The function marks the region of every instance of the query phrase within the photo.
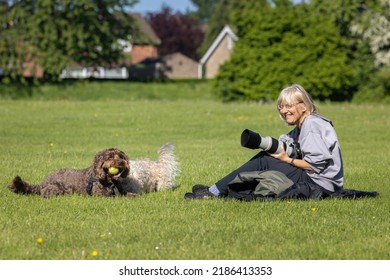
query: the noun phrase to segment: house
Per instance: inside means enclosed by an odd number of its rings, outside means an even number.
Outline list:
[[[86,67],[79,65],[70,66],[63,70],[60,76],[63,79],[69,78],[72,79],[86,79],[90,78],[99,79],[127,79],[131,76],[128,71],[128,67],[139,63],[147,59],[154,59],[158,58],[157,46],[162,43],[161,41],[147,22],[139,13],[131,13],[135,23],[138,27],[138,32],[131,34],[132,42],[129,42],[125,40],[119,40],[120,45],[122,46],[125,57],[124,63],[115,67],[109,68],[99,66],[93,67]]]
[[[233,50],[234,45],[238,38],[234,33],[230,27],[226,25],[219,34],[208,49],[204,55],[201,59],[199,65],[198,77],[201,79],[202,78],[210,79],[215,77],[218,72],[219,68],[225,61],[229,59]]]
[[[33,55],[29,52],[26,57],[24,62],[20,64],[16,64],[20,66],[21,75],[25,78],[29,79],[34,78],[43,78],[44,74],[44,72],[42,68],[36,61],[38,60],[39,55],[38,53],[37,58],[34,59]],[[2,77],[5,73],[4,69],[0,69],[0,77]]]
[[[199,63],[181,53],[177,52],[177,53],[170,54],[157,58],[148,58],[144,60],[137,64],[133,65],[129,68],[129,78],[133,80],[150,80],[173,79],[198,79],[198,69]]]
[[[44,74],[44,72],[41,66],[33,60],[30,54],[27,57],[26,62],[23,63],[23,77],[28,78],[43,78]]]
[[[199,63],[181,53],[177,52],[172,54],[166,55],[162,57],[163,67],[163,72],[165,77],[169,79],[197,79],[198,75],[198,71]]]
[[[130,48],[126,50],[131,57],[130,65],[136,64],[148,58],[157,58],[158,56],[157,46],[161,44],[161,41],[156,34],[150,25],[146,21],[141,14],[137,13],[132,13],[131,15],[135,21],[138,26],[140,32],[133,35],[133,42]]]

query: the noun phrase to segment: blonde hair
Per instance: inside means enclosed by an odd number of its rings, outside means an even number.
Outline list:
[[[318,109],[314,103],[314,102],[311,97],[307,92],[301,85],[297,84],[292,84],[281,91],[277,100],[277,105],[285,104],[290,105],[294,105],[298,103],[303,103],[306,109],[305,114],[307,116],[313,113],[317,113]]]

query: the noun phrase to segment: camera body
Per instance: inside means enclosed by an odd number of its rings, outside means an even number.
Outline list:
[[[302,152],[299,143],[291,141],[286,140],[285,142],[281,141],[269,136],[262,137],[257,133],[246,128],[241,135],[241,146],[252,149],[256,149],[260,148],[267,152],[271,154],[277,154],[281,152],[281,147],[283,147],[289,157],[302,159]]]

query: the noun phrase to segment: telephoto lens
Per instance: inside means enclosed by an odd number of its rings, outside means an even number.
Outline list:
[[[242,132],[241,137],[241,145],[244,147],[252,149],[256,149],[260,148],[272,154],[276,154],[281,152],[280,146],[281,146],[278,140],[269,136],[263,137],[262,137],[257,133],[248,129],[246,129]]]

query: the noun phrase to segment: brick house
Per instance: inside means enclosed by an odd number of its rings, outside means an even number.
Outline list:
[[[158,53],[157,46],[161,44],[161,41],[156,34],[150,25],[146,21],[141,14],[137,13],[132,13],[131,15],[134,19],[139,28],[140,32],[139,36],[134,36],[132,46],[127,51],[130,56],[131,54],[131,58],[130,65],[136,64],[142,61],[147,58],[158,58]]]
[[[34,61],[30,53],[27,57],[26,61],[23,64],[23,77],[28,78],[43,78],[44,74],[44,72],[40,65]]]
[[[161,41],[150,26],[142,16],[140,13],[130,13],[134,20],[134,22],[138,27],[139,32],[135,34],[131,34],[132,42],[121,40],[119,42],[122,46],[125,57],[124,63],[113,68],[107,68],[98,66],[94,67],[84,67],[81,65],[71,66],[64,69],[60,76],[62,78],[72,78],[76,79],[81,78],[114,79],[127,79],[131,76],[128,72],[132,65],[135,65],[147,59],[154,59],[158,58],[158,52],[157,48]]]
[[[233,50],[234,45],[238,38],[234,33],[230,27],[226,25],[219,34],[208,49],[204,55],[200,60],[199,67],[199,78],[203,78],[210,79],[214,78],[218,72],[219,68],[225,61],[229,59]]]

